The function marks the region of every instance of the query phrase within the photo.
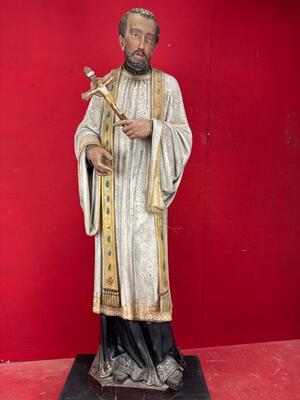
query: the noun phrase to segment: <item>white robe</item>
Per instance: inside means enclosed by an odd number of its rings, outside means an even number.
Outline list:
[[[102,114],[104,99],[96,96],[92,97],[83,120],[78,127],[75,137],[75,149],[79,167],[79,187],[81,204],[84,214],[86,234],[95,236],[95,263],[93,312],[122,317],[127,320],[171,321],[171,310],[160,313],[158,305],[158,253],[152,200],[149,196],[149,187],[153,186],[154,169],[159,147],[161,152],[159,161],[160,181],[160,196],[154,207],[163,211],[165,224],[165,238],[167,238],[167,209],[174,198],[180,183],[185,165],[190,155],[192,140],[191,132],[187,121],[180,89],[176,80],[168,74],[163,74],[165,87],[164,114],[163,122],[153,118],[153,129],[151,138],[130,140],[122,131],[121,127],[115,127],[114,132],[115,196],[115,212],[116,246],[121,302],[121,307],[116,308],[101,305],[102,273],[102,265],[103,253],[100,211],[99,178],[88,163],[85,150],[87,145],[100,143]],[[151,74],[140,76],[134,76],[123,70],[120,79],[116,103],[129,119],[151,119]]]

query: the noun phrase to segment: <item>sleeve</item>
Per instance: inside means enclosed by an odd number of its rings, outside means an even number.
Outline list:
[[[153,127],[151,143],[151,149],[147,187],[147,208],[149,212],[157,212],[166,209],[171,203],[175,196],[182,178],[184,169],[191,152],[192,142],[192,134],[187,120],[180,88],[176,80],[168,75],[165,81],[165,88],[166,92],[165,99],[165,121],[153,119]]]
[[[85,230],[88,236],[93,236],[99,231],[100,217],[100,180],[94,169],[90,164],[86,155],[86,148],[90,145],[100,145],[100,133],[102,117],[103,103],[103,98],[94,95],[91,99],[84,117],[77,129],[75,135],[75,152],[78,162],[78,177],[80,204],[83,211]]]

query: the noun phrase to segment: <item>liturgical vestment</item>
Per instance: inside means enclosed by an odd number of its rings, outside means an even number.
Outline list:
[[[116,79],[109,87],[119,107],[125,114],[128,119],[152,119],[153,125],[151,138],[130,140],[122,131],[122,127],[112,127],[118,119],[102,97],[92,96],[83,120],[76,131],[75,140],[75,148],[78,164],[80,200],[84,215],[86,233],[95,237],[95,265],[93,311],[108,316],[115,316],[127,320],[155,322],[171,321],[172,308],[169,284],[167,247],[167,210],[177,191],[191,150],[192,138],[186,115],[179,85],[172,76],[155,69],[145,75],[139,76],[132,75],[123,68],[119,68],[116,72]],[[101,145],[113,155],[113,173],[106,177],[97,176],[87,157],[86,148],[90,145]]]
[[[149,138],[131,140],[122,132],[122,128],[112,126],[117,118],[103,98],[93,96],[75,135],[75,148],[78,164],[80,201],[83,212],[86,233],[95,237],[95,262],[93,312],[101,313],[102,345],[95,357],[89,373],[99,382],[118,371],[126,374],[134,381],[140,381],[148,385],[162,386],[177,369],[183,370],[183,359],[175,343],[169,322],[172,318],[172,306],[169,283],[167,236],[167,209],[177,192],[191,149],[192,139],[178,83],[172,76],[155,69],[142,76],[131,75],[122,67],[110,73],[113,78],[108,88],[120,109],[128,119],[152,120],[152,134]],[[113,172],[107,176],[99,177],[88,160],[86,152],[89,145],[100,145],[113,155]]]

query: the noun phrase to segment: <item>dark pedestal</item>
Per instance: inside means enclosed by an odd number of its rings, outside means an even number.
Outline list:
[[[88,355],[82,354],[77,356],[72,367],[62,392],[58,400],[149,400],[169,400],[173,399],[180,400],[211,400],[198,358],[195,356],[185,356],[186,368],[184,372],[184,388],[178,392],[174,392],[169,390],[163,391],[148,389],[136,389],[117,386],[119,387],[101,387],[97,381],[88,374],[94,355]]]

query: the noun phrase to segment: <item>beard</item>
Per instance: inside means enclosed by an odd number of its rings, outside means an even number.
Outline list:
[[[146,55],[142,49],[137,49],[134,53],[130,55],[126,50],[124,51],[125,55],[125,61],[124,66],[127,71],[134,75],[142,75],[148,73],[150,69],[150,60],[151,58],[146,56]],[[144,58],[139,58],[135,57],[136,52],[137,53],[142,53],[144,56]]]

